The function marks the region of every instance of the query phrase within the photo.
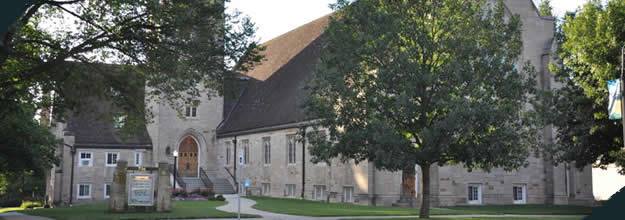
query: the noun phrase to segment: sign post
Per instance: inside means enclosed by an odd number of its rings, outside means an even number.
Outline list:
[[[625,100],[623,100],[623,96],[625,89],[625,85],[623,85],[625,76],[625,44],[624,44],[621,49],[621,71],[620,78],[621,84],[620,82],[621,100],[621,119],[622,121],[624,146],[625,148],[625,116],[623,116],[623,114],[625,110]]]
[[[240,212],[241,206],[241,201],[240,203],[241,197],[241,184],[239,180],[236,180],[237,184],[237,219],[240,220],[241,210]],[[240,152],[238,159],[239,167],[238,172],[239,172],[237,176],[239,178],[241,178],[241,170],[244,163],[244,152]]]

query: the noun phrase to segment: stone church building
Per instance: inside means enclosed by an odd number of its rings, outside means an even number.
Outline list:
[[[320,54],[323,32],[330,18],[325,16],[264,43],[265,61],[232,82],[233,88],[223,97],[199,97],[197,106],[186,106],[181,113],[164,103],[146,102],[154,115],[153,121],[130,138],[120,139],[115,123],[102,121],[87,114],[73,117],[65,123],[58,123],[55,132],[65,142],[58,150],[62,160],[61,165],[52,169],[48,179],[47,195],[50,201],[56,203],[77,203],[104,200],[108,198],[113,173],[117,160],[127,160],[130,166],[155,166],[159,161],[174,164],[174,152],[178,153],[176,166],[177,180],[176,188],[191,191],[208,188],[219,194],[236,193],[235,178],[250,185],[240,190],[249,194],[276,197],[287,197],[375,205],[392,205],[399,200],[402,173],[378,170],[369,163],[312,163],[307,148],[310,144],[298,141],[298,135],[313,130],[311,126],[315,120],[308,117],[301,107],[306,97],[305,84],[311,77]],[[512,172],[496,169],[489,172],[476,171],[470,172],[460,166],[431,167],[432,205],[439,206],[496,204],[571,204],[588,205],[594,202],[592,187],[592,169],[588,167],[580,171],[567,164],[555,165],[547,159],[539,157],[529,157],[529,166]],[[523,46],[522,61],[529,60],[539,72],[539,88],[550,89],[557,86],[547,69],[554,52],[554,17],[540,17],[532,0],[504,0],[507,13],[520,15],[523,23]],[[544,128],[544,141],[553,142],[553,128]],[[415,197],[420,198],[422,186],[415,184]],[[417,183],[420,183],[420,168],[415,166]],[[110,108],[99,106],[97,111],[108,112]]]

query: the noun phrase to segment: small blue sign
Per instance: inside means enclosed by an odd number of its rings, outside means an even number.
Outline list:
[[[246,187],[250,187],[251,184],[249,179],[246,179],[244,183],[245,188]]]

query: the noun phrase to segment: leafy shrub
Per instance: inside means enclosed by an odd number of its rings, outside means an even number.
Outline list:
[[[217,195],[214,199],[214,200],[221,201],[225,201],[226,200],[224,196],[223,198],[223,195]]]
[[[0,207],[20,207],[22,203],[23,202],[19,199],[15,198],[7,198],[5,199],[1,199],[0,202]]]
[[[182,197],[184,198],[188,196],[188,193],[183,189],[177,189],[173,191],[172,194],[173,197]]]
[[[208,198],[209,199],[210,199],[215,197],[215,193],[211,190],[204,189],[200,191],[200,195],[201,195]]]

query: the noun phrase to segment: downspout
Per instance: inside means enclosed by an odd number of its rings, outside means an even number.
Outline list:
[[[75,146],[65,145],[70,147],[70,152],[72,156],[71,162],[70,181],[70,196],[69,201],[70,207],[73,203],[73,192],[74,186],[73,182],[74,178],[75,157],[76,151],[74,147]]]
[[[239,189],[237,177],[237,164],[239,163],[237,153],[237,136],[234,136],[233,142],[234,150],[234,170],[234,182],[236,189],[236,191],[234,191],[238,194],[239,193]]]
[[[301,134],[302,132],[302,183],[301,198],[304,199],[305,199],[305,188],[306,166],[306,157],[305,159],[306,151],[306,145],[305,147],[306,139],[306,126],[305,126],[300,129],[302,129]]]

